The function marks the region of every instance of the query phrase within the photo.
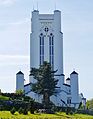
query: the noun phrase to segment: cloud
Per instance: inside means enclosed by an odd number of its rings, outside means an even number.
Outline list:
[[[0,5],[11,5],[15,3],[17,1],[15,0],[0,0]]]

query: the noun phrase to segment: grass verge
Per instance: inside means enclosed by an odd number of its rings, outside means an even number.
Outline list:
[[[0,111],[0,119],[93,119],[93,116],[85,115],[81,114],[67,115],[66,114],[61,112],[62,113],[50,114],[32,114],[28,113],[28,115],[19,114],[17,111],[13,116],[9,111]]]

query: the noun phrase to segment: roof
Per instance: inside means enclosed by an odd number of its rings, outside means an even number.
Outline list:
[[[54,12],[60,12],[60,10],[54,10]]]
[[[66,76],[63,74],[56,74],[53,76]]]
[[[30,72],[29,76],[33,76]]]
[[[26,87],[32,84],[30,83],[27,84],[23,86]]]
[[[70,78],[65,79],[68,80],[70,80]]]
[[[64,83],[63,85],[70,87],[70,85]]]
[[[77,74],[78,76],[78,73],[74,71],[70,74]]]
[[[18,75],[19,74],[23,74],[24,75],[20,70],[17,74]]]
[[[40,12],[38,10],[34,10],[33,12]]]

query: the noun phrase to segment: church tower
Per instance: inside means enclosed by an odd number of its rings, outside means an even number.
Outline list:
[[[55,10],[54,13],[55,14],[39,14],[39,12],[38,10],[34,10],[32,13],[31,23],[31,27],[30,42],[30,68],[34,67],[37,68],[44,63],[42,62],[45,61],[50,62],[51,66],[52,66],[53,70],[58,70],[57,74],[61,76],[62,76],[63,72],[63,33],[61,31],[61,12],[59,10]],[[61,79],[62,81],[62,78]],[[31,80],[30,81],[31,83]]]
[[[53,70],[55,71],[58,70],[56,76],[57,79],[59,79],[58,84],[57,86],[61,88],[60,89],[61,91],[64,83],[63,66],[63,33],[61,31],[61,11],[57,10],[55,10],[53,14],[39,14],[39,12],[38,10],[34,10],[32,13],[31,24],[30,45],[30,70],[32,67],[39,68],[39,66],[43,64],[44,61],[50,62],[51,65]],[[52,101],[56,104],[56,102],[60,102],[59,101],[61,97],[61,93],[55,97],[51,97]],[[33,77],[30,77],[30,82],[33,83],[34,81]],[[59,100],[57,100],[58,98]]]

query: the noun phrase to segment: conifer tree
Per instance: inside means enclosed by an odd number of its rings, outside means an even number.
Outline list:
[[[45,61],[44,61],[43,65],[41,65],[38,69],[34,68],[31,69],[31,75],[33,75],[33,76],[36,81],[36,83],[33,83],[32,86],[32,91],[38,94],[43,95],[43,104],[46,105],[44,106],[49,105],[50,101],[50,96],[54,95],[58,92],[57,91],[58,86],[57,88],[58,79],[55,79],[54,77],[54,73],[56,73],[56,71],[52,71],[52,67],[51,67],[50,63],[49,63]]]

